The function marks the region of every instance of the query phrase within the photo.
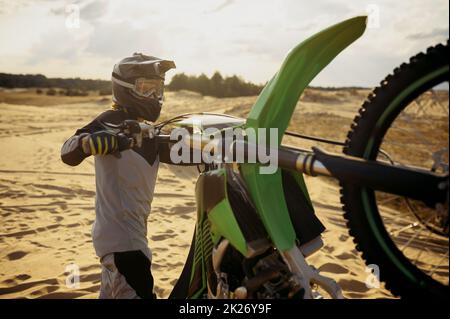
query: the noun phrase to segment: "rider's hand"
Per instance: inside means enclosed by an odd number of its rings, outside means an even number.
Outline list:
[[[95,133],[88,135],[82,138],[82,148],[85,153],[89,155],[105,155],[113,153],[117,151],[122,151],[133,147],[133,139],[127,137],[126,135],[122,134],[115,135],[105,131],[100,131]]]

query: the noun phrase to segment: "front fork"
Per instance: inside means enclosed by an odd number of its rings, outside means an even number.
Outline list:
[[[282,252],[281,253],[282,258],[288,266],[299,286],[305,290],[304,299],[315,299],[311,288],[311,284],[315,284],[321,287],[334,299],[344,299],[341,288],[339,286],[333,279],[319,274],[319,271],[312,266],[308,265],[303,254],[297,246],[295,246],[289,250]]]
[[[299,287],[304,289],[304,299],[316,299],[311,288],[311,284],[315,284],[321,287],[334,299],[344,299],[340,286],[331,278],[319,274],[319,271],[312,266],[308,265],[302,252],[296,245],[293,248],[287,251],[281,252],[281,256],[291,272],[296,283]],[[215,299],[243,299],[247,298],[247,291],[245,287],[238,287],[234,292],[230,292],[227,282],[227,274],[220,272],[220,266],[225,252],[229,244],[227,239],[221,241],[217,248],[213,248],[212,258],[213,268],[217,277],[217,285],[216,294],[213,294],[208,284],[208,298]]]

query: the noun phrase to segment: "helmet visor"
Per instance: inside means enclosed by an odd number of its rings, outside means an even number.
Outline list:
[[[163,91],[164,85],[163,80],[159,79],[158,79],[137,78],[135,82],[133,89],[134,93],[135,93],[140,96],[145,97],[149,97],[153,95],[156,97],[160,97],[163,95]]]

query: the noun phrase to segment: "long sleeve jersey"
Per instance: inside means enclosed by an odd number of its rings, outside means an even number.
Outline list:
[[[151,208],[159,163],[158,145],[154,140],[144,139],[141,147],[122,151],[120,159],[113,155],[95,155],[95,167],[96,189],[95,209],[96,215],[92,230],[93,243],[97,256],[102,257],[110,253],[127,251],[140,250],[151,260],[151,252],[147,240],[147,221]],[[101,114],[90,123],[79,130],[63,144],[61,151],[61,158],[66,164],[74,166],[79,164],[88,156],[82,151],[81,144],[82,137],[104,129],[100,122],[106,122],[117,124],[129,118],[126,112],[119,110],[109,110]]]

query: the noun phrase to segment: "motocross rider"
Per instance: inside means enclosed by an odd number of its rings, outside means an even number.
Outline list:
[[[147,242],[147,220],[150,212],[159,163],[161,159],[158,153],[158,146],[154,139],[143,139],[141,147],[137,147],[132,139],[124,135],[118,135],[104,129],[103,123],[119,124],[126,120],[149,121],[153,122],[158,119],[162,104],[165,73],[176,66],[174,62],[136,53],[132,56],[125,58],[115,65],[112,74],[113,108],[100,114],[91,122],[78,130],[63,145],[61,151],[62,162],[75,167],[90,155],[94,155],[96,183],[96,197],[95,206],[96,216],[92,231],[93,244],[102,266],[100,297],[109,299],[154,298],[151,268],[152,254]]]

